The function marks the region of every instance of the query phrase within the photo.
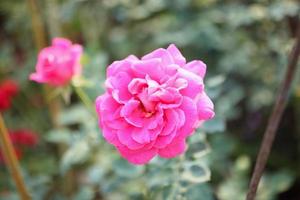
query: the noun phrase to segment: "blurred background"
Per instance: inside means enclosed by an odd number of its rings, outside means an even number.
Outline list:
[[[5,107],[4,118],[11,133],[21,131],[23,136],[14,143],[22,168],[27,186],[35,199],[110,199],[114,200],[133,199],[240,200],[244,199],[256,156],[274,101],[277,89],[285,71],[289,53],[294,41],[300,14],[300,2],[295,0],[110,0],[0,0],[0,85],[7,80],[13,81],[16,95],[11,100],[11,105]],[[82,59],[84,80],[80,88],[92,101],[104,91],[103,86],[106,68],[112,61],[122,59],[131,53],[140,56],[155,49],[174,43],[180,48],[187,60],[200,59],[207,63],[206,90],[215,103],[216,117],[205,124],[189,139],[189,149],[185,155],[171,160],[155,159],[148,165],[135,167],[129,164],[121,158],[115,149],[104,141],[97,126],[96,120],[80,101],[72,88],[57,89],[50,92],[47,88],[28,80],[29,74],[34,71],[37,53],[40,48],[50,44],[51,38],[58,36],[65,37],[84,46],[84,55]],[[298,70],[287,107],[280,124],[267,167],[258,192],[257,200],[300,200],[300,70]],[[0,199],[19,199],[16,190],[0,153]]]

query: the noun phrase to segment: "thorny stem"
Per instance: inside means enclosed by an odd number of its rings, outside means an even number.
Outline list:
[[[258,155],[256,162],[255,168],[252,176],[246,200],[254,200],[258,186],[268,159],[270,152],[280,120],[284,110],[287,103],[289,91],[291,86],[296,70],[300,52],[300,22],[298,28],[297,38],[294,46],[289,58],[289,61],[286,72],[285,77],[280,86],[275,104],[270,118],[266,129],[264,135],[263,139]]]
[[[2,151],[4,156],[5,162],[10,171],[12,176],[14,180],[19,194],[21,199],[24,200],[30,200],[31,198],[21,174],[19,163],[18,161],[12,144],[6,127],[1,112],[0,115],[0,135]]]

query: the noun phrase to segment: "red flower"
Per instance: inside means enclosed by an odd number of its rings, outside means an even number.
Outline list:
[[[10,134],[10,138],[13,144],[19,146],[35,146],[37,143],[38,142],[38,138],[36,134],[29,130],[23,129],[19,129],[21,130],[11,131]]]
[[[24,129],[20,129],[15,131],[10,131],[9,135],[12,142],[13,143],[15,152],[18,159],[21,159],[23,154],[21,147],[23,148],[26,147],[31,147],[35,146],[38,142],[38,137],[36,134],[29,130]],[[1,151],[0,152],[0,163],[4,163],[4,157]]]
[[[11,101],[14,96],[18,93],[19,88],[17,83],[13,80],[4,80],[0,85],[0,111],[3,111],[11,107]]]

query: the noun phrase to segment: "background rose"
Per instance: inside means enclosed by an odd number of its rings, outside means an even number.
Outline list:
[[[39,139],[37,134],[30,130],[24,129],[17,129],[19,130],[9,131],[9,136],[11,141],[14,146],[14,150],[16,155],[18,159],[21,159],[23,154],[23,152],[22,150],[29,147],[33,147],[38,144]],[[0,152],[0,163],[3,163],[4,161],[4,157],[1,151]]]
[[[10,132],[10,138],[12,142],[14,145],[23,146],[35,146],[38,142],[38,138],[37,134],[36,134],[30,130],[24,129],[17,129],[19,130],[11,131]]]
[[[13,80],[8,79],[8,80],[3,81],[0,86],[0,111],[3,111],[9,108],[10,108],[12,99],[18,92],[19,88],[17,83]]]
[[[69,82],[74,75],[79,74],[81,70],[80,59],[82,53],[82,49],[81,45],[75,44],[73,46],[70,40],[62,38],[54,38],[52,41],[52,46],[44,48],[38,55],[38,60],[36,66],[36,72],[30,75],[30,80],[32,80],[41,83],[46,83],[51,85],[58,86],[64,85]]]
[[[118,149],[122,156],[132,163],[137,164],[142,164],[146,163],[156,155],[165,158],[172,158],[184,152],[186,148],[185,140],[187,136],[191,135],[200,124],[204,121],[210,119],[214,116],[213,103],[205,93],[204,88],[203,80],[206,70],[206,66],[201,60],[196,60],[186,63],[185,59],[175,45],[171,44],[167,49],[158,49],[146,55],[140,59],[132,55],[120,61],[114,62],[107,68],[106,93],[96,99],[96,108],[100,118],[99,123],[103,131],[104,138]]]

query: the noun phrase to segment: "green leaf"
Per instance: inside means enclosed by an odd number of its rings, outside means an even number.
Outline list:
[[[215,200],[212,189],[211,189],[209,185],[205,184],[195,184],[188,188],[188,189],[185,194],[186,199],[189,200]]]
[[[206,121],[200,129],[208,133],[222,132],[226,129],[226,125],[224,119],[217,117],[214,118],[214,119],[207,121]]]
[[[203,164],[198,161],[194,162],[185,162],[183,165],[183,171],[181,176],[181,180],[183,181],[187,181],[193,183],[200,183],[205,182],[210,180],[210,178],[211,174],[209,169]]]
[[[61,171],[63,174],[68,170],[69,170],[72,165],[76,164],[80,164],[87,160],[89,155],[90,149],[86,141],[77,141],[65,152],[62,159],[60,169],[61,167]]]
[[[136,166],[131,164],[127,161],[123,159],[119,159],[114,162],[113,167],[114,170],[117,174],[118,175],[122,177],[132,178],[136,177],[140,175],[144,172],[145,168],[144,166]]]
[[[67,129],[56,129],[49,131],[46,137],[45,136],[46,141],[53,143],[62,143],[69,144],[71,141],[71,135],[69,130]]]
[[[68,109],[67,109],[60,113],[59,118],[59,123],[62,125],[70,125],[79,123],[79,124],[85,121],[93,120],[92,119],[92,117],[86,108],[82,105],[75,105]]]

